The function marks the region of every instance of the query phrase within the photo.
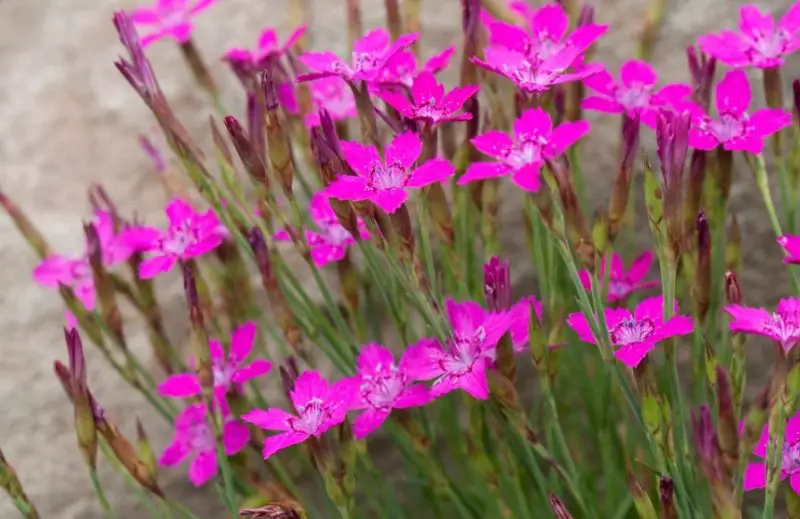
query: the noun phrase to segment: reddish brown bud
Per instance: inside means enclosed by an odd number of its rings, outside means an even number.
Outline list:
[[[250,138],[238,120],[233,116],[228,115],[224,119],[224,123],[233,143],[235,149],[251,180],[256,184],[268,186],[268,180],[266,172],[266,167],[264,163],[263,158],[259,156],[253,146]]]
[[[280,116],[280,105],[277,95],[277,86],[272,69],[267,69],[261,76],[261,86],[264,96],[266,135],[268,154],[273,173],[281,184],[284,194],[290,199],[294,197],[292,188],[294,177],[294,164],[290,142]]]
[[[730,270],[725,273],[725,289],[727,302],[731,305],[739,305],[742,301],[742,293],[738,278],[735,272]]]
[[[659,477],[659,497],[661,510],[660,519],[678,519],[677,510],[675,504],[674,487],[674,483],[672,479],[666,476]]]
[[[301,515],[293,509],[279,504],[274,503],[263,507],[255,509],[242,509],[239,513],[241,518],[256,519],[301,519]]]
[[[484,265],[484,293],[488,307],[494,311],[503,311],[508,309],[511,304],[511,291],[509,262],[496,257],[492,257],[489,262]]]
[[[558,519],[573,519],[573,515],[569,512],[564,504],[559,497],[554,494],[549,494],[549,503],[554,515]]]
[[[697,313],[701,323],[704,322],[710,305],[711,281],[711,236],[708,222],[704,211],[700,211],[696,219],[697,245],[697,263],[692,291],[692,294],[695,301]]]

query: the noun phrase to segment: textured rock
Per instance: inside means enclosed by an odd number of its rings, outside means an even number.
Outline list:
[[[81,247],[80,219],[90,216],[84,193],[90,182],[102,182],[127,211],[134,209],[148,221],[159,221],[165,195],[136,142],[136,133],[151,130],[153,120],[111,64],[120,51],[110,19],[113,10],[135,6],[132,0],[0,0],[0,158],[0,180],[4,189],[25,208],[59,251],[76,251]],[[33,284],[29,274],[36,260],[6,218],[0,216],[0,255],[4,267],[0,273],[0,329],[3,333],[3,361],[0,365],[0,442],[44,518],[64,519],[100,517],[75,445],[70,411],[51,371],[53,358],[65,359],[61,330],[62,308],[57,297]],[[786,291],[786,279],[779,267],[779,255],[752,179],[745,171],[738,172],[733,190],[733,204],[740,218],[745,246],[744,290],[749,301],[772,302]],[[686,79],[684,48],[698,34],[736,24],[736,11],[728,0],[675,0],[671,3],[653,61],[665,80]],[[198,43],[210,60],[232,45],[252,45],[263,25],[285,26],[285,0],[222,0],[199,20]],[[134,417],[141,416],[158,450],[166,443],[169,432],[165,424],[90,351],[90,377],[97,396],[126,433],[133,434]],[[192,132],[207,141],[207,107],[173,45],[157,44],[150,53],[163,88]],[[597,2],[597,20],[613,26],[599,46],[598,57],[613,69],[634,51],[634,38],[646,0],[605,0]],[[585,148],[585,176],[593,204],[605,206],[615,170],[617,120],[591,116],[599,130],[592,133]],[[424,36],[427,52],[458,41],[460,28],[459,0],[425,1]],[[343,1],[313,0],[313,46],[342,52],[346,49]],[[143,517],[138,500],[124,482],[104,466],[103,476],[120,519]],[[525,245],[518,240],[522,219],[518,203],[504,204],[505,250],[519,257]],[[198,507],[206,494],[189,489],[180,470],[160,474],[168,492]],[[227,93],[226,104],[240,114],[243,100],[235,81],[216,60],[212,66]],[[182,317],[181,295],[173,278],[159,281],[162,302],[169,313]],[[382,1],[362,0],[367,27],[383,22]],[[4,494],[0,498],[0,517],[16,517]],[[178,341],[186,332],[184,321],[179,318],[169,332]],[[131,342],[138,351],[145,350],[145,334],[132,332]],[[789,0],[760,2],[766,8],[785,9]],[[215,517],[212,509],[205,507],[200,517]],[[647,243],[646,233],[640,232],[641,243]],[[798,71],[796,59],[788,69]],[[522,281],[531,274],[520,271]],[[766,271],[779,273],[766,279]],[[510,189],[505,195],[517,199]]]

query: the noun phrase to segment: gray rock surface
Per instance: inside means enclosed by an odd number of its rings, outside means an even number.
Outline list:
[[[158,222],[165,198],[161,186],[137,145],[135,134],[152,130],[153,120],[111,64],[120,51],[110,19],[113,10],[135,7],[134,0],[2,0],[0,4],[0,176],[1,185],[36,221],[57,251],[77,251],[81,248],[80,219],[90,216],[84,192],[91,182],[102,182],[127,211],[135,209],[147,221]],[[90,484],[76,448],[69,407],[51,371],[53,359],[66,359],[61,332],[62,306],[57,296],[33,284],[30,274],[36,259],[6,217],[0,217],[0,287],[0,328],[3,338],[0,368],[0,444],[45,519],[90,519],[102,517],[92,498]],[[222,0],[198,20],[197,39],[228,94],[226,104],[241,114],[241,96],[236,82],[214,58],[233,45],[251,45],[264,25],[286,27],[284,0]],[[771,303],[787,291],[785,273],[753,181],[745,170],[738,172],[733,191],[733,204],[741,221],[745,256],[744,289],[749,301]],[[737,24],[736,4],[728,0],[670,0],[662,36],[653,59],[664,80],[686,80],[684,49],[698,34]],[[97,396],[126,433],[133,434],[134,417],[142,417],[157,450],[163,447],[169,436],[169,428],[90,351],[90,379]],[[194,86],[175,46],[162,42],[150,52],[162,86],[188,127],[206,141],[207,104]],[[598,20],[613,27],[600,44],[597,57],[614,69],[634,52],[634,39],[647,0],[604,0],[596,2]],[[591,115],[598,129],[589,136],[585,151],[585,174],[593,201],[604,206],[615,172],[617,120]],[[458,41],[460,26],[459,0],[426,0],[423,22],[427,53]],[[313,0],[313,46],[343,53],[346,47],[344,1]],[[161,473],[167,491],[200,511],[200,518],[222,517],[207,505],[207,493],[190,490],[180,470]],[[102,473],[119,519],[143,518],[136,496],[105,466]],[[504,204],[505,246],[511,256],[522,257],[524,244],[517,239],[522,223],[519,203]],[[174,277],[159,281],[162,301],[169,314],[183,317],[182,298]],[[376,26],[383,21],[382,1],[362,0],[367,26]],[[147,339],[130,325],[132,346],[143,353]],[[0,517],[17,517],[4,493],[0,498]],[[186,334],[184,320],[177,318],[170,334],[178,340]],[[758,1],[764,7],[783,11],[789,0]],[[756,352],[752,372],[764,371]],[[796,77],[800,72],[794,59],[787,68]],[[520,270],[521,280],[530,274]],[[517,199],[510,190],[504,195]]]

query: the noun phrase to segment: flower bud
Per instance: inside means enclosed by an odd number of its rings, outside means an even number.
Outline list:
[[[464,41],[463,45],[464,49],[463,58],[461,66],[460,81],[461,86],[478,83],[477,68],[475,64],[470,60],[470,56],[481,56],[480,42],[481,26],[480,20],[481,4],[481,0],[462,0],[462,27],[464,35]]]
[[[704,211],[700,211],[697,216],[696,220],[697,242],[697,261],[692,292],[696,307],[697,314],[701,323],[705,322],[705,319],[708,312],[710,303],[711,281],[711,239],[709,225]]]
[[[87,383],[87,377],[83,347],[77,330],[65,330],[65,337],[69,359],[70,385],[74,406],[74,421],[79,447],[90,470],[94,471],[96,467],[97,435],[97,428],[95,422],[91,399]]]
[[[716,381],[719,423],[718,434],[720,447],[723,459],[723,463],[729,475],[733,473],[738,463],[739,455],[739,437],[737,425],[736,412],[734,405],[730,382],[730,378],[726,370],[722,367],[718,365],[716,369]]]
[[[668,111],[661,111],[658,118],[657,133],[657,151],[661,164],[664,192],[664,217],[666,221],[668,241],[674,257],[677,258],[682,248],[683,228],[680,212],[682,208],[684,164],[688,149],[689,130],[691,121],[690,114],[686,112],[679,114]]]
[[[258,185],[268,186],[268,178],[266,172],[266,167],[262,157],[259,156],[253,147],[251,139],[239,122],[234,116],[229,115],[224,117],[224,122],[237,153],[248,174],[252,181]]]
[[[152,448],[141,421],[137,418],[136,422],[138,454],[141,459],[150,472],[155,473],[156,469],[156,459]]]
[[[305,513],[299,512],[295,509],[282,503],[274,503],[255,509],[241,509],[238,515],[243,518],[254,519],[302,519],[307,517]]]
[[[184,285],[184,291],[189,309],[194,351],[197,362],[196,370],[202,387],[210,391],[213,386],[213,375],[211,367],[210,353],[208,345],[208,337],[205,327],[205,320],[198,293],[196,274],[197,267],[193,260],[181,262]]]
[[[729,270],[725,272],[725,290],[727,303],[730,305],[739,305],[742,301],[742,293],[738,278],[734,271]]]
[[[117,344],[123,351],[127,349],[123,328],[123,323],[114,288],[109,272],[103,267],[103,253],[97,231],[93,224],[85,224],[84,229],[86,240],[87,254],[93,275],[94,285],[97,295],[101,317],[112,333]]]
[[[794,112],[797,124],[800,126],[800,79],[795,79],[792,84],[793,88],[793,102]]]
[[[664,476],[659,477],[659,494],[661,511],[660,518],[663,519],[678,519],[674,496],[674,482],[670,477]]]
[[[489,262],[484,265],[484,293],[488,307],[494,311],[503,311],[508,309],[511,304],[511,291],[509,262],[496,257],[492,257]]]
[[[43,259],[51,254],[50,248],[42,234],[38,230],[19,207],[8,197],[4,191],[0,190],[0,204],[12,220],[18,230],[37,254],[40,259]]]
[[[569,512],[564,504],[559,497],[551,493],[549,496],[549,503],[553,513],[556,519],[573,519],[573,515]]]
[[[262,75],[261,85],[264,95],[266,136],[269,159],[273,172],[280,183],[284,193],[289,199],[293,199],[294,161],[292,154],[291,145],[280,117],[280,105],[276,90],[277,86],[272,70],[268,69]]]
[[[695,47],[691,46],[687,48],[687,55],[693,91],[692,97],[695,103],[699,104],[708,113],[710,104],[712,89],[716,67],[716,58],[708,56],[700,51],[699,55]]]

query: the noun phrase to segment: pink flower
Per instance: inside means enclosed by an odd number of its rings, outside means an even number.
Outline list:
[[[729,325],[731,331],[757,335],[769,338],[779,343],[787,354],[800,340],[800,298],[787,298],[779,301],[775,312],[771,314],[764,309],[734,305],[727,306],[724,310],[731,315],[732,319]]]
[[[734,70],[728,72],[716,89],[716,102],[719,120],[712,120],[699,106],[687,104],[693,113],[693,125],[690,131],[690,146],[703,150],[712,150],[721,144],[726,150],[737,151],[747,151],[758,155],[763,149],[765,138],[790,125],[792,121],[792,115],[784,110],[767,108],[759,109],[751,114],[747,113],[751,100],[751,88],[743,70]]]
[[[422,150],[421,138],[415,133],[407,132],[396,136],[390,145],[386,148],[385,161],[381,160],[375,147],[362,145],[356,142],[341,141],[341,146],[345,159],[357,175],[339,175],[336,180],[327,186],[324,193],[333,198],[354,201],[370,200],[385,212],[393,214],[408,198],[407,189],[424,187],[434,183],[441,182],[454,175],[455,169],[446,159],[430,159],[415,169],[413,167]]]
[[[345,81],[339,77],[328,77],[312,82],[309,89],[314,108],[310,113],[306,115],[305,122],[306,126],[310,128],[320,125],[319,111],[323,109],[327,110],[333,121],[347,120],[357,115],[356,103],[352,92]]]
[[[660,341],[677,336],[691,334],[693,330],[693,323],[690,317],[678,315],[663,323],[663,297],[659,296],[643,300],[636,308],[633,314],[626,308],[605,308],[605,319],[611,343],[615,347],[614,356],[629,368],[635,368]],[[595,344],[596,342],[586,317],[581,313],[573,313],[567,318],[567,323],[583,341]],[[675,308],[677,313],[677,302]]]
[[[659,107],[671,106],[675,103],[684,99],[692,93],[692,88],[688,85],[675,83],[666,85],[660,89],[654,90],[658,80],[658,76],[651,66],[646,62],[638,60],[630,60],[623,64],[620,70],[621,85],[617,83],[609,72],[604,71],[589,77],[584,80],[586,86],[600,94],[596,96],[587,96],[582,102],[582,107],[586,109],[609,113],[626,113],[632,117],[638,117],[651,127],[655,127]]]
[[[559,52],[541,61],[527,56],[520,52],[497,45],[491,45],[484,48],[485,61],[475,57],[470,58],[473,63],[485,69],[503,76],[510,80],[519,88],[525,92],[537,94],[547,91],[554,85],[584,79],[603,70],[603,66],[599,64],[581,64],[581,52],[575,47],[566,47]],[[573,72],[567,72],[571,67]]]
[[[126,233],[128,243],[135,244],[154,254],[140,264],[139,275],[142,279],[148,279],[171,269],[178,260],[198,257],[217,248],[228,234],[225,228],[211,209],[199,214],[186,202],[180,199],[175,199],[167,206],[166,211],[169,221],[169,228],[165,231],[149,227],[130,228]]]
[[[233,331],[227,356],[222,344],[214,339],[209,340],[209,346],[214,384],[214,391],[218,398],[223,398],[230,390],[241,392],[243,384],[250,380],[268,374],[273,365],[266,359],[256,359],[249,363],[245,363],[252,351],[256,330],[255,323],[247,322]],[[164,396],[176,398],[185,398],[199,395],[203,392],[197,373],[182,373],[168,376],[158,388],[158,392]]]
[[[256,409],[242,415],[242,419],[263,429],[284,432],[269,437],[264,441],[263,455],[265,459],[286,448],[304,441],[313,436],[319,438],[329,429],[342,423],[358,395],[358,381],[354,378],[348,378],[330,385],[317,371],[306,371],[297,378],[294,388],[289,394],[297,415],[295,416],[279,408],[272,408],[265,410]]]
[[[547,4],[537,9],[526,5],[522,2],[514,2],[513,8],[525,19],[528,30],[503,22],[487,19],[490,36],[489,42],[490,46],[499,46],[527,57],[537,63],[546,61],[567,50],[577,58],[607,32],[608,26],[590,23],[576,28],[572,34],[567,35],[570,24],[568,15],[558,3]]]
[[[431,400],[426,386],[413,383],[407,372],[407,368],[403,359],[398,366],[391,351],[387,348],[378,344],[370,343],[363,347],[357,359],[358,373],[356,377],[359,383],[358,396],[352,409],[365,409],[353,422],[353,431],[356,439],[362,440],[382,425],[394,408],[401,409],[425,405]]]
[[[740,34],[728,29],[716,34],[711,34],[700,37],[698,41],[703,51],[724,63],[734,67],[755,66],[763,69],[782,66],[784,62],[782,57],[792,53],[800,47],[800,2],[795,2],[778,23],[777,29],[771,15],[762,13],[755,5],[747,4],[740,7]]]
[[[191,457],[188,473],[189,478],[192,484],[199,487],[216,475],[218,471],[217,446],[215,435],[212,426],[208,420],[208,411],[204,404],[198,403],[185,408],[175,419],[175,431],[172,441],[164,450],[159,461],[159,465],[171,467],[176,465]],[[222,438],[222,444],[226,455],[231,456],[236,454],[245,448],[250,439],[250,432],[246,426],[232,418],[226,418],[223,425]]]
[[[420,70],[417,61],[413,52],[405,50],[397,53],[388,60],[385,65],[380,71],[374,85],[378,91],[388,86],[402,86],[410,88],[415,77],[420,74],[426,72],[433,74],[437,74],[449,65],[450,60],[455,51],[455,47],[449,47],[440,53],[429,58]]]
[[[607,298],[610,303],[624,300],[634,292],[647,289],[659,285],[658,281],[644,282],[653,262],[653,255],[652,251],[646,251],[634,260],[631,264],[630,269],[626,271],[620,253],[613,253],[611,268],[609,275],[608,293]],[[586,290],[592,290],[589,272],[583,271],[579,273],[581,281]],[[603,260],[599,269],[598,279],[603,280],[605,276],[605,261]]]
[[[311,218],[318,227],[319,231],[305,230],[305,238],[309,245],[311,256],[316,266],[321,268],[330,263],[342,260],[345,256],[348,247],[356,243],[355,239],[340,223],[326,195],[319,193],[314,195],[310,201],[309,210]],[[370,235],[362,219],[358,218],[357,223],[361,240],[370,240]],[[280,241],[287,241],[292,239],[285,229],[275,234],[274,239]]]
[[[794,235],[782,235],[777,240],[779,244],[785,251],[787,255],[784,259],[784,262],[788,264],[800,264],[800,236]]]
[[[180,43],[189,42],[193,28],[192,18],[210,6],[215,0],[155,0],[155,6],[148,8],[139,8],[130,13],[131,20],[137,25],[154,27],[154,31],[142,37],[141,42],[143,47],[163,38],[171,38]]]
[[[493,364],[496,354],[496,344],[508,330],[510,325],[510,313],[487,312],[477,303],[472,301],[456,302],[450,298],[444,302],[451,327],[451,336],[444,345],[433,339],[425,339],[408,349],[403,358],[408,376],[415,380],[435,380],[429,393],[435,398],[461,388],[476,399],[484,400],[488,398],[489,391],[486,370]]]
[[[401,35],[394,43],[390,43],[390,34],[383,28],[373,30],[355,42],[352,54],[352,64],[347,64],[332,52],[307,52],[299,56],[300,61],[310,69],[311,73],[299,75],[298,81],[306,81],[333,76],[338,76],[350,81],[372,81],[376,80],[382,69],[393,56],[409,47],[419,38],[418,34]]]
[[[540,170],[545,161],[556,157],[564,152],[590,130],[590,125],[587,121],[566,122],[553,129],[550,116],[540,108],[525,110],[514,124],[514,139],[502,132],[493,130],[473,138],[471,142],[479,151],[498,160],[498,162],[478,162],[471,164],[458,181],[459,186],[478,180],[503,176],[511,174],[513,182],[524,191],[537,192],[540,186]]]
[[[282,46],[279,43],[277,32],[272,28],[265,29],[259,36],[257,47],[255,51],[251,51],[247,49],[237,48],[229,49],[225,54],[225,58],[231,61],[235,61],[247,66],[251,66],[255,68],[261,68],[269,62],[277,60],[284,54],[303,36],[307,29],[307,26],[303,25],[293,31]]]
[[[525,351],[529,344],[530,325],[531,309],[533,309],[540,322],[543,317],[543,307],[541,301],[534,296],[528,296],[521,299],[511,307],[511,323],[509,328],[512,344],[515,352],[518,353]]]
[[[93,274],[86,253],[80,257],[70,257],[58,254],[54,254],[47,257],[34,268],[33,275],[35,281],[43,286],[58,289],[60,285],[64,285],[72,289],[75,295],[87,310],[93,310],[95,306],[95,295]],[[137,249],[129,243],[125,237],[127,231],[116,232],[114,222],[110,214],[104,211],[96,211],[92,223],[98,236],[104,267],[110,268],[126,261]]]
[[[457,87],[446,93],[443,85],[439,83],[431,72],[422,72],[414,79],[411,89],[411,101],[402,93],[395,91],[382,91],[380,97],[405,117],[414,120],[424,121],[431,125],[452,121],[463,121],[471,119],[471,114],[459,112],[465,102],[479,91],[480,87],[475,85],[469,85],[465,87]]]
[[[781,452],[781,480],[789,479],[790,486],[794,492],[800,494],[800,414],[797,414],[788,419],[785,431],[784,443]],[[766,459],[768,452],[769,434],[767,425],[763,430],[761,435],[753,450],[753,454],[765,460],[761,462],[748,464],[744,473],[743,491],[765,488],[767,481],[767,472]]]

